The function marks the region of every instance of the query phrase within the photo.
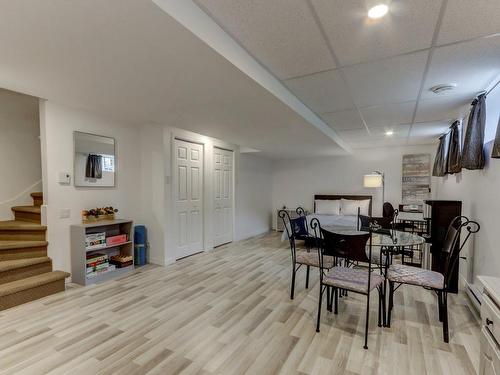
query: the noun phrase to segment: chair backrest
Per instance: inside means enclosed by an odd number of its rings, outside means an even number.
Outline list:
[[[279,210],[278,215],[283,221],[283,225],[287,233],[289,240],[293,239],[294,240],[300,236],[305,236],[309,234],[309,231],[307,225],[307,220],[305,216],[300,216],[291,220],[290,216],[287,210]]]
[[[353,262],[361,262],[370,263],[371,261],[366,252],[367,245],[372,246],[368,243],[371,236],[371,232],[348,235],[334,233],[324,229],[322,229],[324,255],[330,255],[334,257],[346,259]]]
[[[393,206],[390,202],[385,202],[383,205],[383,217],[394,217],[395,211],[394,207]]]
[[[372,217],[363,215],[359,215],[359,228],[362,230],[368,230],[373,226],[377,226],[377,225],[384,229],[394,229],[392,228],[393,218],[391,217]]]
[[[308,235],[309,233],[309,228],[308,223],[306,218],[307,216],[307,212],[300,206],[296,208],[296,212],[299,218],[302,217],[305,219],[305,221],[304,219],[306,233],[303,235]]]
[[[444,258],[443,267],[442,271],[445,279],[445,290],[450,283],[453,272],[458,263],[459,256],[460,252],[465,245],[471,235],[478,232],[480,229],[480,225],[475,221],[470,220],[465,216],[458,216],[453,219],[448,228],[445,238],[442,250],[442,254]],[[461,242],[460,236],[465,229],[466,237]]]

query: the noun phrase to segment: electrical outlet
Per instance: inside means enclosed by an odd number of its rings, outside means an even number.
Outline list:
[[[66,218],[70,218],[71,214],[71,210],[68,208],[62,208],[64,209],[59,209],[59,218],[62,219]]]

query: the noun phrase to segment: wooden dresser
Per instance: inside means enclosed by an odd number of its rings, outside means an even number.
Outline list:
[[[484,285],[483,296],[483,300],[481,306],[481,331],[482,329],[480,356],[480,375],[500,375],[500,278],[485,276],[479,276],[478,279]]]

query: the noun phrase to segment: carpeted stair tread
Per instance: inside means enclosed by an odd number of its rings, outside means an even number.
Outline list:
[[[17,241],[13,240],[9,241],[5,240],[4,241],[0,241],[0,251],[2,250],[21,249],[39,247],[43,247],[48,245],[48,241]]]
[[[12,294],[17,293],[30,289],[36,288],[43,285],[55,282],[56,281],[63,280],[71,275],[67,272],[59,271],[53,271],[42,274],[0,285],[0,297],[7,296]]]
[[[38,257],[36,258],[30,258],[20,259],[14,260],[0,261],[0,273],[13,270],[20,268],[32,266],[38,264],[46,263],[52,260],[48,257]]]
[[[8,221],[0,221],[0,230],[38,230],[42,231],[46,230],[46,226],[35,223],[17,220],[10,220]]]
[[[41,212],[41,208],[38,206],[15,206],[10,209],[15,212],[22,212],[27,213],[40,214]]]

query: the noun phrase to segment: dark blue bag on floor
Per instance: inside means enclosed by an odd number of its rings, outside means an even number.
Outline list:
[[[141,266],[147,264],[147,249],[148,245],[147,238],[147,231],[146,227],[142,225],[134,226],[134,262],[136,266]]]

